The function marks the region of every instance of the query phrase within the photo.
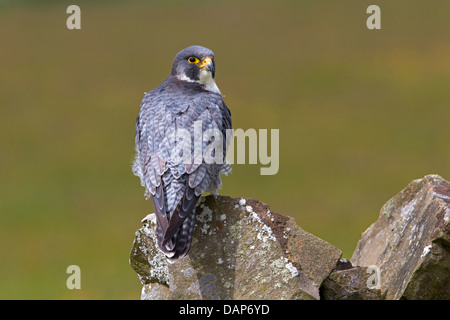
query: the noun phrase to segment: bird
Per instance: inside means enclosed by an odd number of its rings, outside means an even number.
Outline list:
[[[193,45],[182,50],[176,54],[170,75],[156,88],[144,95],[136,121],[135,132],[136,155],[132,167],[133,174],[140,178],[141,185],[145,188],[145,199],[151,198],[156,217],[156,237],[159,250],[164,254],[170,263],[187,255],[191,247],[195,222],[196,206],[204,192],[211,192],[215,197],[222,186],[220,174],[231,174],[231,168],[226,159],[226,153],[230,138],[227,130],[232,130],[231,113],[224,101],[221,92],[215,82],[215,56],[213,51],[203,46]],[[211,156],[219,157],[219,161],[206,161],[203,153],[214,142],[221,143],[220,148],[213,149]],[[197,136],[194,135],[208,130],[220,133],[224,138]],[[180,139],[179,131],[185,133]]]

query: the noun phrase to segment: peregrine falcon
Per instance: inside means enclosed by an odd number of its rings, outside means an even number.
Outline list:
[[[141,184],[145,189],[145,198],[151,197],[157,220],[156,230],[158,246],[170,261],[185,256],[190,250],[195,221],[196,205],[203,192],[207,191],[216,195],[221,185],[220,173],[227,174],[232,171],[225,159],[229,138],[222,139],[221,161],[209,162],[204,160],[203,153],[210,143],[214,142],[214,137],[204,137],[200,140],[194,136],[197,131],[218,130],[226,138],[226,132],[232,128],[231,113],[222,99],[221,93],[215,82],[215,64],[213,51],[202,46],[190,46],[179,52],[175,57],[171,73],[157,88],[145,94],[141,104],[141,108],[136,120],[136,155],[132,168],[134,174],[140,178]],[[180,138],[180,131],[190,133]],[[187,145],[188,154],[180,155],[182,150],[186,150]],[[200,155],[198,151],[199,146],[201,150]]]

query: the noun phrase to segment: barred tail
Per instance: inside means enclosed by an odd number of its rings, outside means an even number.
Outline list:
[[[175,208],[171,215],[160,209],[165,209],[163,206],[158,206],[157,197],[151,197],[154,202],[154,207],[157,218],[157,226],[156,230],[158,246],[161,251],[166,255],[169,260],[175,260],[183,257],[188,254],[191,246],[193,233],[195,224],[195,216],[197,200],[201,197],[196,195],[191,187],[187,187],[182,197]]]
[[[192,212],[183,222],[182,226],[179,228],[177,233],[168,241],[163,245],[159,247],[163,247],[162,250],[169,260],[175,260],[183,257],[189,253],[191,246],[195,223],[195,207]]]

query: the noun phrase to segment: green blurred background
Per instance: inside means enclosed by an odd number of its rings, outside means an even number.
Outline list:
[[[129,169],[134,153],[134,124],[144,92],[153,89],[169,74],[174,55],[187,45],[198,44],[211,48],[216,54],[216,80],[231,111],[235,128],[280,128],[280,170],[275,176],[259,176],[259,165],[235,165],[231,176],[224,178],[221,194],[236,197],[256,198],[270,205],[273,211],[294,217],[301,227],[342,249],[346,258],[350,257],[362,232],[377,219],[381,206],[410,182],[429,173],[437,173],[450,180],[450,35],[450,1],[202,1],[0,1],[0,299],[139,299],[141,287],[137,276],[128,264],[129,252],[141,219],[152,210],[151,201],[144,201],[144,191]],[[371,3],[381,6],[382,30],[368,30],[366,9]],[[66,8],[71,3],[81,7],[81,30],[68,30]],[[73,263],[81,267],[81,290],[68,290],[66,268]]]

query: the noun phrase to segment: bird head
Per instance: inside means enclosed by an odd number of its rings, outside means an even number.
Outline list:
[[[207,48],[195,45],[186,48],[179,52],[175,57],[172,69],[172,75],[176,76],[180,80],[199,83],[205,87],[205,89],[213,92],[220,93],[214,80],[215,76],[215,71],[214,52]]]

